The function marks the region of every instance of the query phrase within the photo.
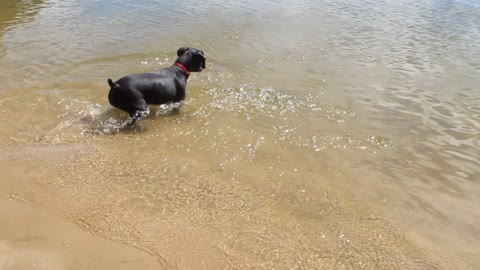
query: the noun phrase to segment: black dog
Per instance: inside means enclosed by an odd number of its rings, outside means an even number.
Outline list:
[[[158,105],[163,104],[177,102],[181,105],[186,95],[186,85],[190,72],[201,72],[206,66],[206,59],[202,50],[186,47],[178,48],[177,55],[178,57],[174,64],[168,68],[155,72],[139,74],[133,74],[125,76],[114,82],[108,78],[108,83],[111,88],[108,97],[111,105],[124,111],[130,115],[129,119],[121,127],[130,126],[138,120],[147,116],[148,111],[147,107],[150,103]]]

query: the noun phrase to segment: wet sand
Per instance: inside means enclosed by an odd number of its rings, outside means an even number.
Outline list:
[[[75,224],[55,214],[50,213],[18,199],[0,199],[0,270],[24,270],[28,269],[45,270],[52,270],[75,269],[81,270],[96,269],[100,270],[115,269],[163,269],[151,255],[141,250],[105,239],[100,236],[93,235],[80,228]]]

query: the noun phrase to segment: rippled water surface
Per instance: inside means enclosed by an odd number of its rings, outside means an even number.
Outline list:
[[[163,269],[475,269],[480,262],[480,65],[480,4],[476,1],[380,1],[358,0],[334,1],[279,1],[29,0],[2,0],[0,6],[0,161],[0,195],[32,203],[72,221],[88,232],[144,250],[156,258]],[[151,107],[150,115],[133,129],[119,132],[113,128],[127,116],[108,105],[106,79],[166,68],[174,62],[176,50],[185,45],[203,49],[207,57],[207,69],[189,78],[186,104],[178,115],[163,107]]]

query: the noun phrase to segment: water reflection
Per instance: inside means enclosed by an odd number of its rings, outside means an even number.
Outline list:
[[[5,31],[5,28],[8,28],[17,24],[26,23],[34,17],[38,13],[39,9],[45,7],[44,0],[6,0],[0,2],[0,35]]]

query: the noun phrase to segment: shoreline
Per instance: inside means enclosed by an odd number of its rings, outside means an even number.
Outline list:
[[[35,269],[47,269],[51,270],[62,269],[151,269],[162,269],[158,261],[146,252],[90,233],[82,229],[76,224],[66,219],[46,211],[31,204],[12,199],[0,199],[0,215],[2,219],[0,225],[0,269],[6,270]]]

